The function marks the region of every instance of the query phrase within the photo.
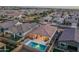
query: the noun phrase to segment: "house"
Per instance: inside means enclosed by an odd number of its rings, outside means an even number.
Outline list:
[[[42,46],[45,46],[43,48],[45,47],[46,49],[42,51],[49,51],[50,47],[54,41],[51,40],[55,40],[51,38],[55,37],[56,34],[57,34],[57,27],[52,26],[50,24],[43,24],[44,25],[40,24],[38,27],[28,33],[28,34],[25,35],[25,39],[23,43],[25,47],[26,46],[27,47],[27,50],[29,48],[29,45],[32,45],[33,43],[37,45],[34,48],[32,48],[33,46],[30,49],[34,50],[34,51],[37,51],[36,47],[39,47],[40,46],[42,48]],[[38,51],[39,51],[39,48]],[[29,43],[29,42],[31,42]],[[52,41],[52,42],[51,42]],[[31,44],[32,43],[32,44]],[[50,44],[51,43],[51,44]],[[34,48],[35,48],[35,49]]]
[[[0,23],[0,27],[4,28],[6,32],[7,31],[12,32],[17,34],[21,32],[22,34],[26,32],[36,25],[38,24],[36,23],[21,23],[17,21],[7,21],[3,23]],[[19,24],[21,25],[18,25]]]
[[[54,17],[53,22],[59,23],[57,24],[62,24],[64,20],[65,19],[60,17],[59,18],[55,18]]]
[[[72,52],[77,51],[79,51],[79,30],[78,30],[74,28],[67,28],[69,29],[64,29],[64,30],[60,37],[55,45],[55,49],[61,51],[66,51],[64,52],[68,51]],[[55,51],[55,50],[54,49],[54,51]]]
[[[50,16],[48,16],[44,18],[44,21],[48,22],[53,19],[52,18],[51,16]]]
[[[40,34],[46,36],[51,37],[53,33],[54,34],[57,30],[57,27],[52,26],[49,24],[42,25],[40,24],[38,28],[35,28],[35,30],[32,30],[31,33]]]

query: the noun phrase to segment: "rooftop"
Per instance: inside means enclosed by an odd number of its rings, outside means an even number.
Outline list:
[[[44,24],[46,25],[38,25],[40,26],[36,28],[29,33],[31,33],[38,34],[50,37],[54,34],[55,34],[56,30],[57,32],[57,27],[54,27],[49,24]]]
[[[18,33],[18,31],[21,31],[23,33],[29,30],[36,25],[36,23],[22,23],[23,24],[17,25],[18,24],[18,21],[7,21],[2,23],[0,23],[0,26],[4,28],[8,28],[8,31],[14,32],[13,33]],[[16,25],[17,25],[17,26]]]
[[[15,26],[9,29],[11,31],[15,33],[18,33],[16,32],[21,31],[23,33],[29,30],[37,24],[35,23],[24,23],[18,26]]]
[[[60,37],[58,41],[72,41],[79,42],[79,30],[78,30],[74,28],[68,28],[70,29],[65,29]]]
[[[4,28],[11,28],[15,23],[16,25],[17,21],[5,21],[7,22],[0,23],[0,26]]]

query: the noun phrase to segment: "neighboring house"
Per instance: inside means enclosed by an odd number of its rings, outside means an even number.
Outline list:
[[[72,25],[72,27],[77,28],[77,25],[79,16],[74,15],[72,16],[71,16],[67,18],[65,18],[65,21],[67,21],[71,23]]]
[[[74,16],[73,18],[69,19],[66,19],[66,21],[68,21],[72,23],[77,23],[78,22],[77,18],[76,20]]]
[[[10,32],[15,34],[20,35],[28,31],[37,25],[37,23],[21,23],[17,21],[5,21],[7,22],[0,23],[0,28],[3,28],[5,31],[6,32]],[[3,29],[0,29],[1,30]]]
[[[49,16],[47,16],[43,18],[44,20],[44,21],[48,22],[53,19],[52,18],[52,17],[48,15]]]
[[[64,52],[68,51],[72,52],[77,51],[79,51],[79,30],[72,28],[68,28],[70,29],[65,29],[61,35],[59,39],[55,45],[56,45],[55,48],[56,49],[60,51],[66,51]]]
[[[58,18],[54,18],[53,21],[54,22],[59,23],[57,24],[62,24],[64,20],[64,18],[60,18],[62,17]]]

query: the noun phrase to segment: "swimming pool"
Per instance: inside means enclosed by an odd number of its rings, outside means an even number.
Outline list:
[[[47,46],[40,44],[32,41],[28,43],[28,46],[36,49],[42,52],[46,51],[47,47]]]

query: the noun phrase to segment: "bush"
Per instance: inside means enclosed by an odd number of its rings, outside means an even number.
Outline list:
[[[35,19],[30,22],[34,22],[39,23],[39,22],[38,18],[33,18]]]

